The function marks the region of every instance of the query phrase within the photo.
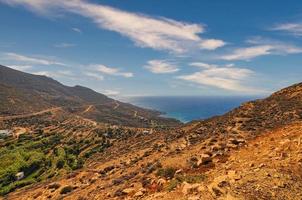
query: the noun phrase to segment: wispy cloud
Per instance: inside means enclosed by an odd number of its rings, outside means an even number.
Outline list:
[[[151,60],[149,61],[148,62],[146,66],[144,66],[144,67],[153,73],[157,74],[161,74],[172,73],[179,71],[179,68],[174,64],[165,60]]]
[[[27,56],[15,53],[5,53],[3,59],[17,62],[21,62],[22,64],[26,64],[49,65],[56,65],[65,66],[65,64],[60,62],[54,61],[56,60],[51,60],[42,58]]]
[[[117,68],[108,67],[104,65],[93,65],[92,67],[97,71],[103,73],[101,74],[105,74],[115,76],[121,76],[126,78],[130,78],[133,77],[133,73],[129,72],[124,72]]]
[[[178,76],[177,78],[183,80],[202,86],[208,86],[235,92],[246,93],[261,93],[264,91],[251,87],[247,86],[246,87],[244,83],[255,73],[251,69],[235,67],[233,65],[221,66],[211,64],[203,63],[199,63],[195,62],[190,64],[191,66],[195,66],[201,69],[197,72],[187,75]]]
[[[66,70],[59,70],[57,71],[39,71],[33,72],[33,74],[38,75],[39,75],[55,78],[67,78],[65,77],[73,78],[74,76],[73,72]]]
[[[210,50],[214,50],[218,48],[222,47],[226,45],[226,42],[222,41],[223,40],[213,39],[209,39],[201,41],[200,46],[200,48]]]
[[[279,31],[283,31],[296,36],[302,36],[302,23],[282,23],[284,24],[279,24],[275,26],[272,28],[270,29],[272,30]]]
[[[246,41],[252,46],[247,47],[234,49],[231,53],[221,56],[220,58],[224,60],[250,60],[253,58],[266,55],[282,55],[293,54],[302,53],[302,48],[294,45],[274,40],[264,39],[260,37],[255,37]]]
[[[272,46],[268,45],[257,45],[259,46],[254,46],[250,47],[242,48],[235,49],[232,53],[224,55],[221,58],[225,60],[249,60],[256,57],[271,54],[271,52],[270,52],[273,48]]]
[[[93,72],[86,72],[83,74],[94,79],[99,80],[104,80],[104,76],[103,76],[99,74],[97,74]]]
[[[54,47],[59,48],[69,48],[77,46],[75,45],[77,44],[65,43],[58,43],[60,44],[55,44]]]
[[[25,72],[33,68],[32,66],[28,65],[8,65],[8,67],[9,67],[16,70]]]
[[[192,48],[198,48],[212,50],[225,45],[224,41],[216,39],[208,39],[202,38],[198,35],[206,31],[205,30],[204,26],[200,24],[189,23],[177,21],[161,17],[153,17],[138,13],[133,13],[124,11],[111,7],[80,0],[67,1],[51,0],[53,1],[37,0],[0,0],[1,1],[10,5],[22,5],[41,14],[55,13],[57,11],[65,11],[73,13],[92,19],[100,28],[120,33],[120,34],[129,38],[138,46],[152,48],[158,50],[164,50],[176,53],[182,53]]]
[[[101,92],[102,93],[105,95],[110,96],[116,96],[120,94],[120,92],[116,90],[110,90],[108,89]]]
[[[78,28],[74,27],[70,30],[74,30],[72,31],[82,34],[82,30]]]

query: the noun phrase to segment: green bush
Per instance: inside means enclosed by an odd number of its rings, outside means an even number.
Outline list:
[[[174,190],[177,186],[177,185],[181,183],[176,179],[174,179],[170,181],[166,189],[166,190],[170,191],[169,192]]]
[[[174,178],[180,182],[186,182],[191,184],[195,183],[199,183],[205,180],[205,176],[203,175],[178,175]]]
[[[66,186],[61,189],[60,194],[66,194],[72,192],[73,188],[72,186]]]
[[[162,177],[166,178],[167,179],[172,179],[174,177],[176,170],[174,168],[170,167],[166,168],[161,168],[157,171],[156,175]]]
[[[65,161],[63,159],[59,159],[56,164],[56,166],[58,169],[62,169],[64,167],[65,163]]]

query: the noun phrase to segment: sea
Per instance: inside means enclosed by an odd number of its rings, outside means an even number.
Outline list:
[[[193,120],[197,120],[209,118],[214,116],[221,115],[239,106],[244,102],[245,102],[261,98],[259,97],[254,97],[250,96],[246,97],[225,97],[219,96],[220,97],[193,96],[147,96],[149,97],[143,96],[145,97],[128,97],[123,100],[130,103],[141,107],[158,110],[164,113],[163,116],[175,118],[185,123]]]

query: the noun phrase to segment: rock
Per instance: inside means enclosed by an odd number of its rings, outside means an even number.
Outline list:
[[[228,143],[226,146],[226,147],[231,148],[237,148],[237,145],[236,144]]]
[[[210,155],[206,154],[202,154],[201,157],[201,164],[209,164],[207,163],[212,162],[212,157],[211,159]]]
[[[181,174],[183,170],[182,169],[178,169],[175,173],[176,174]]]
[[[213,151],[218,151],[224,148],[220,145],[217,144],[211,147],[212,152]]]
[[[141,191],[139,191],[135,193],[134,196],[135,197],[140,197],[144,195],[145,194]]]
[[[122,189],[122,193],[126,194],[127,195],[134,194],[135,193],[135,189],[133,188],[127,188],[123,190]]]
[[[187,200],[200,200],[202,198],[199,196],[192,196],[187,198],[189,199]]]
[[[197,188],[198,193],[199,192],[203,192],[207,190],[205,186],[201,185]]]
[[[158,180],[157,179],[157,184],[161,186],[163,186],[166,182],[166,180],[161,178]]]
[[[264,162],[263,164],[262,162],[259,166],[259,168],[261,168],[265,166]]]
[[[192,194],[198,192],[198,188],[202,185],[200,184],[190,184],[186,182],[184,182],[183,185],[182,189],[182,193],[185,195]]]
[[[233,170],[229,170],[231,171],[228,171],[228,176],[231,180],[236,181],[241,179],[241,175],[237,174],[237,172]]]

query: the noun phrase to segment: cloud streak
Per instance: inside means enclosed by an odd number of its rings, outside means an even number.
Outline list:
[[[4,56],[5,56],[4,59],[7,60],[18,62],[21,62],[22,64],[26,63],[24,64],[41,65],[54,65],[67,66],[63,63],[52,60],[42,58],[32,57],[10,52],[11,53],[5,53]]]
[[[71,30],[78,33],[82,34],[82,30],[78,28],[74,27],[71,29]]]
[[[187,51],[193,47],[194,48],[213,50],[223,46],[227,43],[218,39],[209,39],[201,38],[199,34],[204,33],[205,29],[203,25],[177,21],[161,17],[154,17],[148,16],[138,13],[133,13],[124,11],[111,7],[98,4],[90,3],[88,1],[78,0],[61,1],[57,0],[48,1],[44,0],[0,0],[0,1],[12,6],[21,5],[40,14],[53,14],[59,11],[63,11],[77,14],[90,19],[100,28],[117,32],[133,41],[138,46],[152,48],[156,50],[163,50],[175,53],[182,53]],[[75,31],[80,32],[76,29],[72,29]]]
[[[126,78],[130,78],[134,76],[133,73],[129,72],[124,72],[117,68],[108,67],[104,65],[93,65],[93,68],[98,72],[102,72],[100,73],[105,74],[113,76],[121,76]]]
[[[230,61],[237,60],[250,60],[257,57],[267,55],[282,55],[295,54],[302,53],[302,48],[294,45],[285,43],[283,42],[272,40],[264,39],[260,37],[256,37],[248,40],[246,41],[252,46],[240,48],[235,49],[230,53],[224,55],[219,58],[221,59]]]
[[[74,78],[74,76],[73,72],[66,70],[59,70],[57,71],[39,71],[33,72],[33,74],[38,75],[50,77],[55,78]]]
[[[189,65],[197,67],[201,70],[191,74],[179,76],[176,78],[189,82],[194,83],[201,86],[208,86],[220,89],[231,91],[233,92],[248,93],[254,94],[264,92],[258,89],[247,86],[246,87],[244,83],[255,73],[250,69],[234,67],[233,65],[223,66],[219,66],[211,64],[203,63],[192,63]]]
[[[157,74],[162,74],[173,73],[179,71],[179,68],[174,64],[170,62],[163,60],[150,60],[144,68],[145,68],[151,72]]]
[[[77,46],[75,45],[77,44],[65,43],[58,43],[60,44],[55,44],[54,47],[59,48],[69,48]]]
[[[284,24],[279,24],[275,26],[272,28],[270,29],[272,30],[279,31],[283,31],[296,36],[302,36],[302,23],[282,23]]]

